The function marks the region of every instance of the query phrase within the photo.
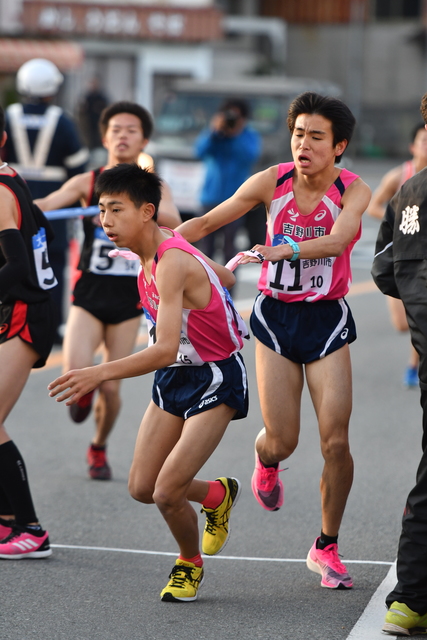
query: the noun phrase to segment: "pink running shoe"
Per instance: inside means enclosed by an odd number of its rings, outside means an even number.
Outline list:
[[[0,541],[3,540],[12,533],[12,526],[9,525],[9,521],[11,523],[15,521],[11,521],[5,520],[7,519],[0,518]]]
[[[48,532],[44,531],[41,536],[37,536],[25,530],[13,530],[9,536],[0,542],[0,559],[7,559],[16,560],[24,558],[33,558],[35,559],[49,557],[52,553],[49,542]]]
[[[323,550],[316,548],[317,538],[314,543],[308,554],[306,563],[308,568],[312,571],[322,575],[321,583],[321,587],[336,589],[349,589],[353,587],[353,582],[347,571],[346,567],[340,562],[338,554],[338,544],[330,544]]]
[[[251,487],[255,498],[264,509],[271,511],[277,511],[283,505],[284,497],[284,493],[283,484],[279,477],[279,467],[265,467],[258,456],[256,448],[256,443],[259,437],[265,433],[264,427],[259,433],[255,442],[255,468],[252,476]]]

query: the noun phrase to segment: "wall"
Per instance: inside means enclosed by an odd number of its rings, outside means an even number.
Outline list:
[[[349,25],[322,25],[305,26],[288,24],[288,46],[286,71],[288,75],[312,77],[330,80],[340,85],[343,91],[343,98],[355,112],[359,123],[355,147],[362,153],[400,155],[406,153],[409,135],[414,124],[420,120],[419,107],[421,97],[427,89],[427,61],[420,46],[413,41],[413,36],[420,32],[420,25],[415,21],[389,23],[372,23],[354,28],[353,36]]]

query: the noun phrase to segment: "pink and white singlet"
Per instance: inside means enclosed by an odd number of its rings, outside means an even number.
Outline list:
[[[361,226],[356,236],[341,256],[315,259],[298,259],[292,262],[281,260],[275,263],[268,261],[263,262],[258,288],[266,295],[285,302],[329,300],[339,299],[347,294],[351,281],[350,257],[354,245],[361,235]],[[345,189],[359,177],[343,168],[340,174],[316,207],[310,214],[304,215],[299,212],[293,191],[294,162],[279,164],[277,184],[268,214],[266,246],[276,246],[285,243],[284,236],[289,236],[297,242],[317,238],[329,234],[342,209],[341,202]]]
[[[160,300],[156,285],[156,269],[161,258],[168,249],[177,248],[194,256],[200,263],[206,271],[211,285],[211,299],[208,305],[202,309],[183,309],[180,344],[175,364],[170,366],[188,365],[199,366],[207,362],[212,362],[226,359],[241,349],[243,345],[243,340],[236,321],[236,312],[229,300],[217,276],[198,251],[191,245],[177,232],[173,231],[173,236],[160,244],[153,262],[151,274],[151,283],[147,282],[142,268],[138,276],[138,287],[148,327],[149,337],[149,344],[153,344],[155,340],[155,327]]]

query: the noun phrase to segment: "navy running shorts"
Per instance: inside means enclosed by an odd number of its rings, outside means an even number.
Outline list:
[[[256,299],[250,319],[250,324],[253,334],[261,343],[290,360],[299,364],[306,364],[322,358],[348,344],[352,343],[357,338],[355,323],[349,307],[344,298],[336,300],[321,300],[313,303],[304,301],[286,303],[260,293]]]
[[[232,420],[246,417],[248,410],[248,392],[246,368],[239,352],[224,360],[206,363],[200,366],[179,366],[162,368],[155,372],[152,397],[155,404],[167,412],[185,419],[223,404],[237,410]]]
[[[104,324],[118,324],[142,314],[142,307],[137,287],[137,279],[133,276],[123,276],[101,275],[84,272],[76,283],[73,295],[73,304],[83,308]]]
[[[28,304],[20,300],[10,303],[4,304],[0,304],[0,344],[18,336],[32,347],[40,357],[33,366],[33,368],[40,368],[44,366],[52,348],[56,333],[55,314],[53,301],[50,296],[47,300],[42,302]]]

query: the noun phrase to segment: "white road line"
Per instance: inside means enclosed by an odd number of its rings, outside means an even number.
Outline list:
[[[381,630],[384,620],[386,610],[385,603],[385,599],[387,595],[394,587],[396,583],[396,564],[393,563],[386,577],[373,595],[364,612],[348,636],[346,640],[385,640],[386,637],[392,640],[398,637],[384,634]]]
[[[381,631],[385,613],[385,598],[394,586],[396,582],[396,572],[395,563],[381,561],[359,560],[342,560],[346,564],[362,564],[390,566],[388,574],[372,597],[364,612],[348,636],[346,640],[385,640],[385,636]],[[176,557],[177,552],[169,552],[144,550],[74,545],[51,544],[51,548],[64,549],[96,551]],[[207,556],[202,557],[214,560],[231,560],[255,562],[300,563],[305,563],[306,559],[260,557],[220,556]],[[392,636],[387,637],[393,640]]]
[[[170,552],[146,550],[130,549],[102,547],[74,545],[51,544],[51,548],[66,549],[85,550],[111,552],[139,554],[165,556],[176,556],[178,552]],[[279,558],[263,557],[251,557],[229,556],[224,555],[218,556],[208,556],[204,555],[203,557],[215,560],[235,560],[240,561],[263,562],[294,563],[305,563],[306,559]],[[381,565],[390,566],[394,564],[390,562],[363,560],[342,560],[347,564],[358,564]]]

